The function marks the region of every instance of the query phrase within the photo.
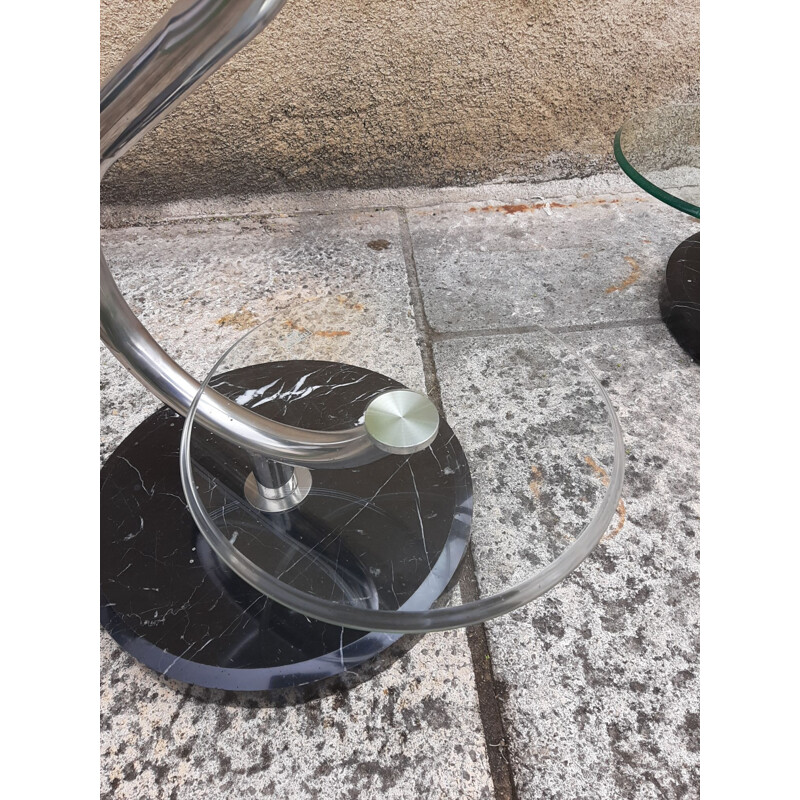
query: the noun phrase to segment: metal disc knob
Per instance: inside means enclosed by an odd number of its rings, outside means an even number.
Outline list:
[[[366,409],[364,420],[365,428],[370,438],[378,448],[390,453],[399,454],[410,454],[424,449],[432,443],[437,435],[440,421],[438,411],[434,405],[426,396],[410,390],[400,389],[385,392],[373,400]]]

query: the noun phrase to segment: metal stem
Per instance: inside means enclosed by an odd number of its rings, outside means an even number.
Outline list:
[[[253,454],[253,472],[265,497],[272,498],[289,493],[296,487],[297,482],[294,476],[294,470],[292,466],[281,463]]]

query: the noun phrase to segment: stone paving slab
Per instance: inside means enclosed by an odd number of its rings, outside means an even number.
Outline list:
[[[492,797],[498,751],[509,758],[518,798],[695,798],[698,794],[698,370],[658,322],[657,293],[667,258],[677,244],[699,228],[695,221],[633,190],[615,176],[537,186],[514,184],[454,189],[319,195],[283,197],[191,201],[155,209],[111,209],[102,241],[123,292],[159,341],[199,378],[238,337],[260,322],[273,326],[279,356],[290,342],[293,356],[339,359],[383,371],[419,389],[437,378],[449,419],[470,449],[476,476],[501,475],[476,510],[476,523],[506,527],[505,545],[524,533],[531,559],[542,562],[563,546],[602,492],[602,470],[609,466],[601,425],[570,428],[569,406],[588,402],[578,384],[551,379],[542,414],[565,410],[543,444],[533,430],[514,436],[514,403],[535,414],[542,366],[537,325],[553,326],[602,379],[620,416],[629,452],[623,503],[597,551],[567,581],[534,604],[485,626],[495,684],[480,690],[498,701],[505,732],[485,745],[491,726],[477,700],[474,668],[463,632],[429,635],[410,650],[369,668],[305,705],[187,688],[154,677],[103,635],[103,791],[105,797]],[[104,456],[159,404],[104,350],[101,358]],[[477,580],[515,577],[499,565],[503,550],[476,536]],[[350,335],[287,340],[285,331],[319,302],[319,331],[348,329]],[[536,194],[551,200],[552,217],[541,208],[507,212],[500,205],[537,205]],[[574,463],[588,439],[598,443],[590,463]],[[434,359],[420,359],[418,338]],[[491,492],[515,505],[491,503]],[[348,203],[376,207],[348,211]]]
[[[492,789],[469,648],[463,630],[427,636],[406,653],[404,647],[394,661],[371,666],[306,704],[277,704],[262,695],[239,695],[191,688],[162,679],[127,656],[105,633],[101,633],[102,797],[124,799],[268,797],[307,798],[490,798]],[[285,355],[286,334],[303,323],[310,333],[291,342],[292,357],[341,360],[386,372],[418,389],[425,384],[395,212],[376,212],[252,220],[217,220],[105,231],[103,241],[109,263],[131,305],[164,348],[200,378],[228,346],[260,322],[273,327],[276,342],[272,357]],[[103,457],[159,405],[103,348],[101,357]],[[347,335],[326,336],[330,329]]]
[[[429,324],[435,332],[512,328],[537,324],[566,326],[658,317],[658,293],[667,259],[678,244],[700,228],[695,220],[641,193],[559,199],[546,205],[542,200],[486,201],[436,205],[408,210],[408,220],[416,265]]]
[[[109,637],[102,636],[102,760],[101,797],[125,800],[214,800],[218,798],[261,797],[358,799],[367,797],[412,798],[430,797],[487,800],[492,796],[481,723],[477,710],[472,668],[462,631],[427,636],[396,663],[381,670],[365,671],[370,680],[304,704],[272,706],[263,694],[235,694],[194,688],[160,679],[119,649]]]
[[[622,509],[598,549],[566,581],[534,603],[487,624],[488,639],[518,796],[534,800],[576,800],[584,798],[690,798],[699,796],[699,674],[699,488],[699,371],[660,324],[563,334],[563,338],[584,357],[607,387],[624,429],[628,457]],[[454,339],[437,348],[437,369],[447,410],[471,406],[470,423],[496,419],[496,403],[483,404],[464,386],[454,352],[460,348],[472,360],[507,364],[510,343],[517,349],[527,337],[532,350],[540,343],[534,335]],[[507,495],[494,502],[499,507],[509,503]]]

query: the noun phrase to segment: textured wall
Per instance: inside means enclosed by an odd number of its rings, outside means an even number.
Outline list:
[[[504,3],[466,0],[290,0],[274,22],[110,170],[103,185],[103,200],[175,199],[180,197],[323,188],[466,184],[504,177],[544,179],[585,175],[611,166],[613,133],[630,114],[671,99],[695,98],[699,92],[699,0],[508,0]],[[101,70],[104,78],[169,6],[168,0],[101,0]]]

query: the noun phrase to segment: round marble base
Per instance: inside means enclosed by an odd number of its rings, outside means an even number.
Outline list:
[[[291,606],[279,593],[286,587],[305,594],[305,614],[336,624],[346,624],[339,613],[367,611],[428,611],[445,591],[466,552],[472,520],[472,485],[469,467],[459,441],[445,420],[439,420],[438,431],[429,445],[414,453],[387,453],[362,466],[332,469],[318,468],[310,470],[311,489],[301,503],[282,513],[265,513],[253,507],[246,489],[252,466],[252,454],[194,423],[189,441],[184,443],[191,460],[191,473],[185,480],[192,488],[194,507],[201,509],[201,531],[221,560],[263,593]],[[285,360],[245,366],[214,375],[208,386],[255,413],[307,430],[345,430],[355,425],[377,398],[405,387],[389,377],[360,367],[335,362],[303,360]]]
[[[696,233],[678,246],[671,256],[667,265],[665,282],[659,299],[662,318],[677,342],[696,362],[700,362],[700,234]]]
[[[115,640],[142,663],[167,677],[205,687],[245,691],[279,689],[311,683],[349,671],[399,640],[399,635],[348,629],[307,617],[278,604],[239,577],[212,548],[187,509],[179,472],[179,451],[184,419],[165,407],[143,422],[117,449],[101,471],[101,622]],[[425,610],[438,601],[451,583],[468,545],[472,505],[472,487],[467,461],[452,430],[441,420],[437,438],[428,448],[410,455],[389,454],[361,468],[311,470],[311,490],[298,506],[276,514],[259,511],[246,500],[245,486],[251,465],[249,455],[200,427],[192,431],[191,453],[196,491],[225,545],[257,567],[318,598],[368,608]],[[275,419],[312,430],[337,429],[353,423],[353,414],[387,389],[403,388],[394,380],[360,368],[332,362],[288,361],[245,366],[214,377],[216,390]]]
[[[149,668],[170,678],[204,687],[238,691],[272,690],[311,683],[350,670],[373,657],[399,639],[398,635],[351,630],[309,619],[274,602],[247,584],[221,563],[204,539],[187,509],[179,474],[179,443],[184,418],[164,407],[136,428],[115,451],[101,471],[101,624],[124,649]]]

